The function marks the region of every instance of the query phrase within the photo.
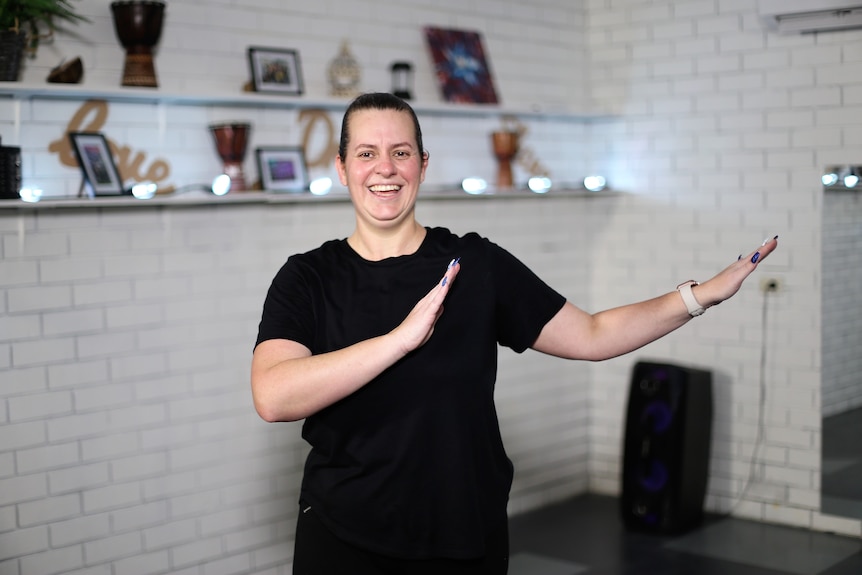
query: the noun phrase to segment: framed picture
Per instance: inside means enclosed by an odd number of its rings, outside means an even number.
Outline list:
[[[478,32],[425,26],[424,31],[431,54],[437,79],[445,100],[449,102],[495,104],[498,100],[489,66],[483,48],[481,36]]]
[[[255,91],[299,95],[303,93],[303,84],[298,51],[290,49],[269,48],[261,47],[249,47],[248,51],[252,77],[252,84]]]
[[[262,189],[268,191],[300,192],[305,190],[309,184],[305,156],[301,147],[262,147],[256,149],[256,154]]]
[[[103,134],[94,132],[70,132],[69,137],[83,175],[84,182],[95,196],[120,195],[124,193],[123,184],[113,158],[108,142]]]

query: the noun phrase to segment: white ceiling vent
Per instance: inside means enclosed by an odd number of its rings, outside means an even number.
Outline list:
[[[794,34],[820,32],[857,28],[862,28],[862,0],[758,0],[758,12],[761,19],[767,28],[782,34]]]

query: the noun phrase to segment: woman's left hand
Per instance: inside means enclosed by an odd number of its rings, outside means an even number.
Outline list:
[[[700,304],[705,308],[715,305],[733,296],[740,288],[744,281],[771,252],[777,248],[778,242],[778,236],[764,240],[762,245],[747,255],[740,256],[738,260],[720,272],[712,278],[694,287],[692,291]]]

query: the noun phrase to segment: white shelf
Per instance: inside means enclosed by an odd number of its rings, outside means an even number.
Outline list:
[[[164,92],[157,88],[97,87],[75,84],[25,84],[18,82],[0,82],[0,98],[10,98],[14,100],[48,99],[65,100],[103,99],[113,102],[145,103],[195,106],[250,107],[262,107],[288,109],[305,109],[314,108],[343,112],[349,100],[332,98],[311,98],[300,96],[249,92],[221,93]],[[600,118],[598,115],[578,114],[560,110],[545,110],[538,108],[528,110],[489,104],[455,104],[442,102],[410,101],[417,114],[462,117],[492,117],[511,116],[524,118],[551,119],[575,122],[584,122]]]
[[[0,212],[16,210],[77,209],[173,207],[198,207],[215,205],[265,204],[342,203],[351,202],[347,191],[340,191],[323,196],[316,196],[308,192],[296,193],[254,192],[234,192],[220,197],[205,193],[194,193],[174,195],[168,194],[145,200],[140,200],[130,196],[101,196],[93,198],[48,198],[32,203],[14,199],[0,200]],[[606,191],[598,193],[588,192],[582,189],[556,189],[544,194],[537,194],[525,189],[492,189],[482,194],[472,195],[455,188],[431,188],[420,191],[419,201],[463,200],[472,201],[492,200],[545,199],[556,199],[599,198],[614,195],[613,192]]]

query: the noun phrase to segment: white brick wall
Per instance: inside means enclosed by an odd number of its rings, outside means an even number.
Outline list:
[[[244,48],[251,43],[299,48],[309,97],[326,95],[324,68],[345,37],[363,66],[363,88],[388,89],[388,62],[405,58],[415,61],[417,94],[437,99],[419,26],[436,24],[482,30],[503,101],[514,106],[606,112],[614,117],[588,124],[531,121],[528,143],[558,179],[571,181],[599,169],[627,195],[604,199],[428,202],[418,208],[423,223],[483,232],[516,253],[580,306],[595,310],[665,292],[685,278],[705,278],[771,234],[780,234],[782,246],[758,271],[782,278],[785,289],[767,301],[767,326],[761,325],[763,298],[752,281],[736,297],[685,328],[631,356],[597,364],[568,364],[534,354],[501,354],[499,406],[504,435],[518,470],[510,510],[518,512],[579,491],[618,492],[623,414],[631,365],[642,356],[712,368],[718,381],[708,507],[752,518],[859,535],[861,522],[819,515],[819,428],[821,352],[821,166],[833,163],[858,163],[862,153],[862,82],[859,32],[780,37],[762,31],[750,2],[735,0],[607,0],[519,2],[513,0],[308,3],[295,7],[260,1],[174,0],[156,62],[163,91],[234,92],[248,77]],[[286,255],[350,233],[351,215],[346,203],[306,206],[0,212],[0,574],[23,575],[50,573],[288,573],[297,490],[305,450],[297,424],[266,425],[254,416],[248,390],[248,363],[263,291]],[[293,111],[112,103],[106,131],[119,142],[172,162],[172,183],[199,182],[219,167],[205,125],[241,114],[255,125],[252,144],[297,144],[301,136]],[[59,136],[78,102],[36,101],[0,104],[0,135],[4,144],[23,146],[25,177],[52,193],[76,192],[78,172],[58,165],[46,144]],[[39,83],[61,57],[84,56],[87,86],[117,86],[123,61],[104,2],[80,1],[93,23],[79,27],[83,41],[63,34],[27,65],[24,82]],[[494,175],[487,137],[497,120],[422,118],[432,157],[428,184],[451,183],[467,173]],[[761,346],[765,347],[765,436],[758,442]]]
[[[757,21],[753,2],[647,2],[628,0],[612,2],[588,2],[589,53],[601,61],[592,67],[594,92],[602,109],[623,115],[609,126],[594,125],[591,132],[595,163],[633,194],[620,206],[594,252],[593,295],[598,308],[652,294],[688,277],[708,277],[717,267],[754,247],[764,237],[780,233],[782,246],[758,271],[781,278],[785,289],[765,302],[754,281],[733,299],[686,328],[642,350],[646,354],[685,361],[713,369],[722,383],[716,393],[715,435],[708,506],[754,518],[859,533],[859,523],[821,517],[817,511],[819,482],[820,370],[826,357],[821,358],[820,335],[821,170],[825,164],[858,162],[862,154],[856,134],[862,121],[862,108],[849,95],[859,90],[860,32],[782,37],[765,33]],[[591,483],[613,493],[619,486],[619,437],[613,431],[626,396],[622,382],[635,357],[593,366]],[[761,347],[765,352],[765,432],[761,441],[757,434]],[[620,267],[620,253],[637,264]],[[656,16],[672,20],[656,26]],[[749,465],[756,447],[758,462]],[[767,326],[760,321],[766,306]]]
[[[0,374],[0,572],[26,575],[105,569],[133,573],[174,573],[204,565],[215,573],[285,572],[290,564],[295,507],[306,447],[299,435],[300,424],[264,424],[253,411],[248,381],[248,368],[263,296],[276,269],[289,254],[347,234],[351,210],[347,202],[323,205],[227,206],[184,208],[141,207],[131,215],[114,209],[0,210],[0,237],[6,245],[24,245],[4,254],[4,262],[31,262],[39,269],[75,256],[27,248],[53,242],[72,246],[85,220],[89,237],[118,239],[119,252],[104,244],[90,244],[88,257],[97,273],[62,274],[49,278],[0,278],[0,298],[9,304],[0,341],[11,347],[11,365]],[[512,496],[513,513],[583,490],[586,484],[587,368],[532,353],[503,354],[499,387],[499,414],[518,473]],[[451,222],[454,230],[478,229],[502,243],[574,299],[589,302],[582,275],[589,270],[589,246],[597,217],[613,208],[614,197],[580,199],[549,197],[503,201],[429,201],[421,206],[423,221],[430,225]],[[123,240],[143,229],[154,235],[176,232],[176,241],[158,245]],[[22,220],[27,231],[21,239],[9,220]],[[38,287],[52,302],[25,294]],[[116,294],[120,297],[70,297],[71,294]]]

